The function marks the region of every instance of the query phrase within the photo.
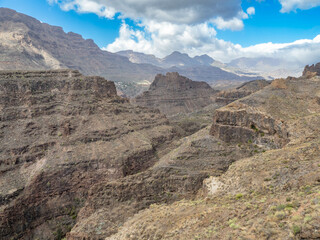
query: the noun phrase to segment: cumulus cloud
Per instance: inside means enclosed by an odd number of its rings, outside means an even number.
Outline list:
[[[119,37],[111,44],[104,49],[113,52],[130,49],[135,51],[153,54],[160,56],[164,56],[176,50],[184,52],[197,51],[205,46],[205,45],[210,44],[215,40],[216,32],[212,26],[207,23],[203,23],[195,25],[179,24],[174,24],[166,22],[162,23],[152,21],[147,24],[143,30],[134,30],[123,21],[120,31]]]
[[[187,24],[195,24],[205,22],[212,18],[219,17],[227,20],[236,16],[241,10],[241,0],[196,0],[198,1],[190,0],[140,0],[91,0],[48,0],[51,4],[55,3],[60,5],[63,10],[76,10],[80,12],[87,12],[91,11],[98,14],[99,16],[114,17],[116,13],[120,13],[125,18],[130,18],[135,20],[139,20],[143,19],[164,22]]]
[[[303,10],[310,9],[314,7],[320,6],[320,1],[318,0],[279,0],[282,6],[281,12],[283,13],[287,13],[299,9]]]
[[[255,8],[253,7],[249,7],[247,10],[247,14],[250,15],[254,15],[255,13]]]
[[[104,49],[113,52],[130,49],[138,52],[142,52],[150,54],[154,54],[160,57],[167,55],[174,51],[185,52],[192,56],[204,54],[208,54],[215,59],[224,62],[228,62],[235,58],[244,57],[254,58],[255,57],[269,57],[283,59],[296,65],[302,65],[309,64],[320,61],[320,34],[313,39],[305,39],[299,40],[289,43],[283,43],[279,44],[270,42],[246,47],[219,39],[217,39],[215,30],[208,24],[201,24],[193,26],[185,25],[177,25],[168,23],[164,24],[154,22],[149,25],[148,29],[144,29],[144,31],[131,29],[124,21],[120,31],[120,36],[111,44]],[[151,31],[151,34],[145,34]]]
[[[112,43],[105,47],[105,50],[113,52],[130,49],[131,50],[152,54],[162,57],[169,54],[174,51],[186,52],[192,56],[203,54],[207,54],[220,61],[227,62],[235,58],[242,57],[271,57],[284,58],[304,64],[320,61],[320,35],[313,39],[296,41],[292,43],[285,43],[281,44],[269,43],[259,44],[245,48],[238,44],[234,44],[217,38],[215,28],[222,29],[241,30],[244,26],[243,20],[255,14],[255,7],[249,7],[245,12],[241,7],[241,0],[161,0],[82,0],[46,0],[52,4],[58,4],[64,11],[73,10],[83,13],[92,12],[102,17],[111,18],[118,17],[123,19],[118,38]],[[319,0],[279,0],[282,5],[282,12],[288,12],[298,8],[302,9],[306,9],[320,5]],[[126,17],[134,20],[139,28],[134,28],[126,23]]]

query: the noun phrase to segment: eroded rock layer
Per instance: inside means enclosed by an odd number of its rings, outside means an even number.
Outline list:
[[[176,115],[180,113],[189,113],[200,109],[208,105],[213,102],[213,96],[217,91],[213,90],[207,83],[203,82],[199,82],[193,81],[185,77],[181,76],[177,73],[168,73],[165,75],[160,74],[156,76],[148,91],[139,96],[135,98],[134,102],[138,105],[156,109],[160,109],[161,112],[169,116]]]
[[[247,96],[262,89],[270,84],[271,83],[265,80],[255,80],[243,84],[235,89],[224,91],[219,92],[216,97],[216,101],[217,103],[221,103],[226,105],[239,99]]]
[[[145,170],[154,164],[159,158],[159,149],[172,139],[174,135],[173,128],[169,126],[166,118],[158,112],[139,107],[133,107],[127,100],[117,96],[114,83],[99,77],[85,77],[77,71],[69,70],[57,70],[53,71],[24,71],[0,72],[0,218],[0,239],[58,239],[71,229],[75,223],[79,209],[83,206],[88,194],[89,188],[100,181],[104,181],[121,178]]]

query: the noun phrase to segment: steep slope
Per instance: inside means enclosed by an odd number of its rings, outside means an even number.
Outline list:
[[[155,108],[160,109],[161,112],[169,116],[184,113],[192,112],[200,109],[208,105],[213,102],[213,97],[216,91],[211,88],[207,83],[203,82],[196,82],[189,79],[185,77],[181,76],[177,73],[168,73],[165,75],[157,75],[154,80],[149,89],[149,90],[136,97],[133,102],[138,105],[151,108]]]
[[[271,83],[265,80],[255,80],[243,84],[238,87],[234,89],[219,92],[216,98],[216,102],[220,103],[224,103],[226,105],[239,99],[247,96],[262,89],[270,84]]]
[[[49,71],[10,71],[0,72],[0,210],[0,239],[57,239],[70,230],[76,221],[77,213],[87,199],[89,188],[100,181],[110,181],[140,172],[152,166],[161,156],[161,147],[165,148],[175,135],[174,129],[168,125],[168,120],[158,112],[130,105],[128,100],[116,96],[115,84],[100,77],[85,77],[77,71],[68,70]]]
[[[240,132],[234,133],[235,140],[227,138],[228,132],[217,134],[214,130],[212,139],[222,138],[221,144],[227,144],[240,148],[252,146],[257,155],[248,158],[240,156],[229,168],[226,172],[219,177],[212,177],[205,180],[202,191],[199,191],[196,199],[179,201],[172,204],[155,204],[126,221],[117,233],[105,239],[111,240],[140,239],[296,239],[320,239],[319,217],[320,211],[320,196],[319,192],[320,160],[319,136],[320,130],[320,104],[319,100],[320,78],[312,76],[298,78],[278,79],[264,89],[237,101],[219,110],[214,119],[213,130],[219,123],[229,128],[237,128],[252,132],[253,137],[250,142],[242,141]],[[282,138],[287,141],[274,147],[281,149],[268,150],[270,141],[259,141],[267,135],[269,140]],[[288,133],[284,136],[279,136],[282,129]],[[201,155],[197,157],[199,163],[204,159]],[[266,134],[255,136],[257,132]],[[251,129],[251,124],[255,124],[255,128]],[[273,125],[269,124],[274,121]]]
[[[49,69],[70,68],[79,70],[82,73],[88,75],[98,75],[115,81],[126,82],[138,82],[147,79],[151,80],[156,74],[164,72],[161,68],[148,64],[133,64],[127,58],[101,50],[91,39],[85,40],[79,35],[71,32],[65,33],[62,28],[49,25],[41,22],[33,18],[6,8],[0,8],[0,70],[31,69]]]

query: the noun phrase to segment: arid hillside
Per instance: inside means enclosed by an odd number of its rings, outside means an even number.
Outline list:
[[[246,157],[237,154],[234,161],[226,171],[218,177],[213,176],[204,180],[203,186],[192,200],[185,199],[171,204],[155,204],[126,221],[117,234],[107,238],[111,240],[134,239],[286,239],[320,239],[320,177],[320,127],[320,77],[310,73],[300,78],[277,79],[269,86],[249,96],[232,103],[216,111],[211,131],[212,137],[207,135],[206,139],[211,139],[211,144],[207,142],[207,146],[212,150],[216,145],[232,147],[239,151],[252,147],[252,157]],[[199,142],[199,134],[203,145],[205,133],[209,130],[204,129],[189,137],[192,141]],[[208,154],[204,156],[196,154],[197,162],[202,163],[208,156],[212,162],[218,158]],[[196,146],[195,142],[190,146]]]

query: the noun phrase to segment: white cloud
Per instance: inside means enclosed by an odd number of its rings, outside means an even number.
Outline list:
[[[287,13],[299,9],[303,10],[310,9],[314,7],[320,6],[320,1],[318,0],[279,0],[282,6],[281,12],[283,13]]]
[[[204,54],[208,54],[215,59],[224,62],[228,62],[235,58],[244,57],[269,57],[283,59],[296,65],[303,65],[318,62],[320,61],[320,34],[313,39],[305,39],[299,40],[289,43],[283,43],[279,44],[270,42],[246,47],[222,40],[216,38],[216,31],[208,24],[201,24],[193,26],[185,25],[176,25],[169,23],[157,23],[153,22],[148,24],[148,28],[143,31],[130,29],[130,27],[124,22],[121,28],[119,37],[111,44],[104,49],[113,52],[130,49],[138,52],[142,52],[150,54],[154,54],[160,57],[167,55],[174,51],[178,51],[187,53],[192,56]]]
[[[234,31],[238,31],[243,29],[244,25],[242,19],[236,18],[236,17],[229,20],[224,20],[223,18],[219,17],[211,21],[216,25],[216,27],[221,30],[229,29]]]
[[[57,4],[60,6],[62,10],[67,11],[74,10],[80,13],[94,13],[101,17],[105,17],[111,19],[113,18],[116,13],[116,10],[112,7],[106,7],[103,3],[102,1],[90,0],[46,0],[51,4]]]
[[[302,66],[308,64],[314,63],[320,61],[320,34],[313,39],[303,39],[299,40],[289,43],[283,43],[279,44],[270,42],[268,43],[259,44],[244,48],[240,46],[234,46],[236,50],[232,52],[229,51],[229,56],[219,56],[227,61],[235,58],[242,57],[268,57],[282,59],[293,64]]]
[[[106,50],[113,52],[130,49],[135,51],[153,54],[162,57],[176,50],[183,51],[181,52],[197,51],[205,46],[215,40],[216,30],[207,23],[203,23],[195,25],[179,24],[174,24],[166,22],[162,23],[152,21],[145,25],[144,31],[138,30],[134,30],[123,21],[118,38],[111,44],[106,47]]]
[[[176,50],[190,54],[191,56],[203,54],[207,54],[216,59],[225,62],[238,57],[271,57],[284,58],[293,62],[304,64],[320,61],[320,35],[313,39],[296,41],[292,43],[284,43],[282,44],[270,43],[259,44],[245,48],[238,44],[234,44],[217,38],[215,28],[222,29],[241,30],[244,26],[243,20],[255,14],[255,7],[250,7],[244,12],[241,7],[241,0],[161,0],[52,0],[46,0],[52,4],[58,4],[64,11],[73,10],[84,13],[87,12],[92,12],[102,17],[113,18],[119,14],[123,21],[118,37],[113,43],[108,45],[105,49],[113,52],[130,49],[135,51],[153,54],[162,57]],[[288,12],[298,8],[302,9],[306,9],[320,5],[319,0],[279,0],[282,5],[282,12]],[[133,28],[126,24],[124,18],[129,18],[135,20],[140,28],[138,30]]]
[[[249,7],[247,10],[247,14],[250,15],[255,15],[255,8],[253,7]]]

